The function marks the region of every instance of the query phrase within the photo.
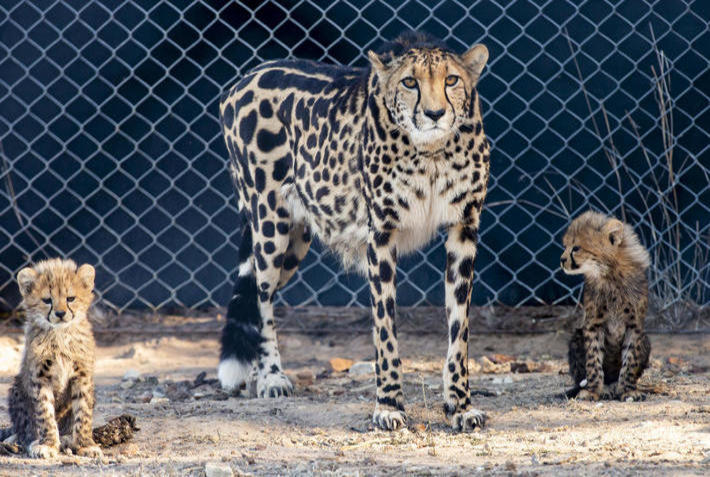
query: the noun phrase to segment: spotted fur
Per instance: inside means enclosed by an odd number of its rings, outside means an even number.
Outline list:
[[[9,394],[9,409],[12,425],[17,441],[28,449],[29,456],[41,458],[55,457],[59,451],[61,434],[63,446],[73,449],[78,455],[101,458],[102,452],[93,440],[91,427],[94,402],[94,389],[93,378],[95,354],[95,345],[91,327],[86,315],[93,298],[94,270],[88,263],[79,267],[71,260],[51,259],[21,270],[18,274],[18,283],[23,300],[22,305],[26,313],[25,346],[20,373],[16,377]]]
[[[340,257],[345,267],[367,274],[371,290],[377,383],[374,423],[387,430],[405,425],[401,367],[395,323],[395,277],[397,258],[418,249],[431,240],[440,227],[447,227],[446,304],[449,332],[449,348],[443,373],[445,410],[455,428],[466,430],[483,425],[485,414],[471,408],[467,365],[468,315],[480,216],[489,178],[489,143],[484,134],[476,84],[489,56],[486,47],[478,44],[460,56],[422,34],[406,34],[377,53],[369,52],[370,67],[354,68],[298,60],[267,62],[248,73],[221,99],[220,112],[234,183],[246,223],[240,251],[239,274],[228,310],[218,374],[224,387],[242,386],[254,371],[259,396],[291,395],[293,387],[282,371],[273,319],[273,294],[289,280],[306,254],[314,234]]]
[[[637,400],[643,397],[636,385],[638,379],[648,365],[650,350],[650,342],[644,331],[644,324],[648,303],[648,287],[646,272],[649,265],[649,255],[630,226],[614,218],[590,211],[583,214],[573,221],[563,239],[565,250],[561,258],[562,269],[569,274],[583,274],[585,279],[584,292],[584,316],[582,327],[575,331],[569,345],[569,367],[575,386],[565,394],[569,397],[592,400],[608,397],[624,400]]]

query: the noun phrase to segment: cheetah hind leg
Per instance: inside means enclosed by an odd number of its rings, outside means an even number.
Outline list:
[[[268,214],[260,220],[259,230],[253,230],[254,240],[255,273],[257,289],[259,314],[261,318],[261,341],[258,365],[256,372],[256,391],[258,397],[274,397],[289,396],[293,394],[293,385],[283,372],[274,324],[273,301],[276,291],[285,285],[297,269],[298,265],[309,249],[311,238],[309,231],[303,224],[293,224],[289,217],[285,217],[281,208],[281,213]]]

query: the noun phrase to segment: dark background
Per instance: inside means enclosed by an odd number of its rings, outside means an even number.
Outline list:
[[[568,302],[575,298],[580,281],[558,273],[561,234],[568,222],[559,202],[574,216],[590,206],[620,215],[622,203],[632,212],[628,221],[645,231],[645,243],[652,248],[666,246],[651,234],[651,217],[659,218],[658,199],[650,204],[651,216],[639,197],[654,190],[650,173],[667,182],[651,66],[658,68],[651,32],[671,63],[671,90],[674,100],[675,157],[680,216],[682,266],[708,280],[691,257],[701,235],[708,234],[710,218],[709,160],[710,1],[518,1],[434,2],[286,1],[268,2],[200,1],[4,1],[0,5],[0,139],[3,150],[0,195],[0,307],[11,308],[19,301],[13,275],[30,260],[60,255],[97,265],[97,288],[105,305],[116,308],[192,308],[226,304],[237,258],[238,220],[217,113],[218,96],[251,67],[264,60],[292,56],[365,66],[365,51],[411,27],[433,33],[460,53],[478,41],[487,44],[491,58],[478,87],[484,102],[484,128],[493,145],[490,192],[483,217],[480,252],[476,264],[475,303],[535,304]],[[316,245],[281,298],[291,304],[352,305],[369,303],[363,279],[338,271],[337,262]],[[441,239],[401,263],[398,293],[400,305],[443,303],[443,250]],[[608,111],[613,140],[625,162],[621,177],[623,194],[619,194],[616,174],[602,150],[602,138],[608,138],[600,108],[602,101]],[[651,154],[648,165],[626,115],[634,119]],[[591,114],[581,87],[588,91]],[[575,58],[584,81],[579,82]]]

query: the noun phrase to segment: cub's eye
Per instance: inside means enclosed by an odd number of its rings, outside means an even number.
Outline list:
[[[577,252],[581,249],[580,248],[579,246],[575,246],[572,248],[572,252]]]
[[[71,296],[67,297],[66,301],[68,302],[72,302],[76,299],[75,298],[74,296]]]
[[[455,75],[448,75],[445,81],[447,87],[448,86],[452,86],[456,85],[459,80],[459,76]]]
[[[42,301],[47,304],[51,304],[52,303],[52,299],[50,298],[43,298]]]
[[[402,80],[402,84],[407,88],[409,89],[413,89],[417,87],[417,80],[412,77],[407,77]]]

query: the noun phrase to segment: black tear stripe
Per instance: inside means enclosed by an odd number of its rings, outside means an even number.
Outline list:
[[[446,101],[449,105],[454,115],[454,120],[455,122],[456,112],[456,111],[448,96],[448,93],[445,86],[444,90]]]

